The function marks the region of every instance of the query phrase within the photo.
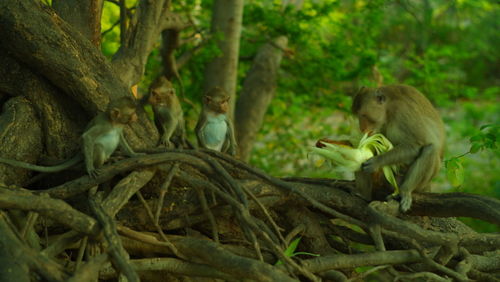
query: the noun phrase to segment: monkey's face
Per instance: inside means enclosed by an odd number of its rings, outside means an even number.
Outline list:
[[[221,97],[215,97],[215,98],[208,96],[205,97],[205,102],[209,109],[214,112],[216,113],[223,114],[227,113],[229,109],[229,97],[225,96]]]
[[[156,89],[152,90],[149,100],[149,102],[153,105],[161,105],[161,104],[165,105],[169,105],[173,102],[170,102],[174,99],[175,93],[175,89],[171,88],[158,88],[160,89]]]
[[[373,91],[366,91],[357,95],[353,104],[353,110],[354,114],[358,116],[359,126],[360,130],[364,133],[372,134],[380,132],[385,123],[386,119],[386,99],[384,95],[375,90]]]
[[[135,108],[128,107],[124,107],[120,109],[118,108],[113,108],[110,113],[110,117],[112,122],[114,123],[121,124],[126,125],[124,124],[129,124],[138,120]]]

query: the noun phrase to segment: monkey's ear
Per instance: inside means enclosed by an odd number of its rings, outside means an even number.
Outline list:
[[[208,104],[212,101],[211,96],[205,95],[204,94],[203,99],[204,104]]]

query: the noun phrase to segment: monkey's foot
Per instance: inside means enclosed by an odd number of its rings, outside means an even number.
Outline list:
[[[400,208],[401,212],[405,213],[406,212],[410,209],[412,204],[412,200],[411,195],[401,195]]]
[[[101,172],[100,169],[91,169],[93,170],[89,170],[88,173],[90,177],[94,179],[98,177]]]
[[[162,140],[160,141],[160,145],[164,146],[169,149],[175,148],[175,146],[170,140],[166,139],[167,140]]]
[[[379,168],[377,164],[376,163],[375,157],[373,157],[369,159],[361,164],[361,170],[364,172],[368,173],[372,173],[378,170]]]

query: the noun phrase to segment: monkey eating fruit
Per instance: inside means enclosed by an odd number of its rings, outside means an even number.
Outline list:
[[[353,101],[352,112],[358,117],[360,130],[365,133],[382,133],[395,146],[392,150],[373,157],[362,164],[362,172],[356,174],[356,182],[371,185],[369,178],[371,174],[388,165],[402,165],[407,168],[400,186],[400,211],[405,212],[410,209],[412,202],[411,192],[416,191],[430,191],[430,181],[439,171],[443,154],[445,136],[443,123],[438,112],[424,95],[414,88],[406,85],[392,85],[380,87],[375,89],[367,88],[360,89]]]

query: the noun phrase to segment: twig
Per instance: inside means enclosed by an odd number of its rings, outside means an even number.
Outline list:
[[[204,213],[208,218],[211,225],[212,231],[212,237],[215,242],[220,243],[219,239],[217,223],[214,216],[209,207],[207,201],[204,191],[198,188],[199,189],[195,189],[197,193],[202,209]]]
[[[226,156],[218,152],[209,150],[204,150],[204,152],[210,155],[215,156],[222,159],[235,166],[248,171],[266,181],[280,188],[282,188],[297,194],[311,203],[311,205],[326,213],[338,218],[342,219],[348,222],[359,226],[366,229],[366,224],[363,222],[347,215],[341,213],[323,204],[286,182],[269,176],[262,172],[261,172],[254,168],[250,167],[244,163]]]
[[[159,224],[159,220],[161,213],[162,207],[163,209],[165,195],[167,194],[169,188],[174,175],[176,174],[179,167],[179,163],[174,163],[170,169],[164,182],[160,188],[160,193],[158,201],[157,209],[154,218],[155,224]]]
[[[30,212],[29,211],[28,216],[26,222],[21,231],[21,237],[24,239],[26,239],[27,234],[30,229],[32,229],[33,226],[38,218],[38,213]]]
[[[306,228],[304,224],[300,224],[298,225],[288,233],[285,239],[285,246],[288,246],[292,240],[297,235],[305,231]]]
[[[445,278],[444,278],[434,273],[430,272],[420,272],[418,273],[409,274],[403,275],[399,275],[395,277],[394,282],[400,281],[406,281],[410,280],[423,279],[422,281],[430,281],[445,282],[449,282],[453,280]]]
[[[421,246],[416,240],[412,240],[412,244],[417,250],[426,263],[437,270],[442,272],[453,278],[457,279],[459,281],[468,281],[470,280],[466,276],[454,271],[447,267],[437,263],[431,258],[429,256]]]
[[[248,196],[249,195],[252,199],[257,205],[264,214],[274,229],[274,231],[283,244],[286,245],[286,241],[279,229],[279,227],[271,216],[267,209],[253,193],[245,187],[243,185],[242,188]]]
[[[155,219],[153,214],[148,204],[143,197],[140,191],[137,191],[136,194],[141,202],[145,208],[149,217],[159,233],[162,238],[169,247],[173,253],[177,256],[181,258],[183,258],[176,248],[168,239],[163,232],[162,228],[159,224],[155,222]]]
[[[79,250],[77,256],[75,267],[75,271],[77,271],[82,262],[83,257],[86,249],[87,247],[88,240],[88,236],[84,236],[84,238],[80,241],[80,245]]]
[[[392,266],[388,265],[381,265],[383,266],[378,266],[368,270],[361,273],[357,276],[347,280],[346,282],[349,282],[356,281],[360,280],[369,275],[375,272],[385,269]]]
[[[107,215],[100,203],[98,203],[94,197],[89,197],[89,205],[91,209],[96,216],[102,228],[104,235],[108,244],[107,249],[111,256],[113,263],[125,276],[129,282],[139,282],[140,280],[138,275],[135,271],[130,264],[128,260],[129,258],[128,254],[123,247],[117,233],[115,223],[111,217]]]
[[[221,198],[236,209],[236,211],[240,214],[243,224],[247,224],[251,229],[262,237],[269,245],[275,254],[283,261],[287,264],[291,266],[309,279],[316,282],[318,278],[308,270],[294,262],[291,258],[284,255],[284,250],[271,239],[268,234],[263,231],[252,219],[247,209],[240,203],[228,194],[223,192],[219,189],[212,183],[199,180],[192,177],[186,177],[185,179],[191,186],[195,187],[199,186],[208,188],[213,191]]]

